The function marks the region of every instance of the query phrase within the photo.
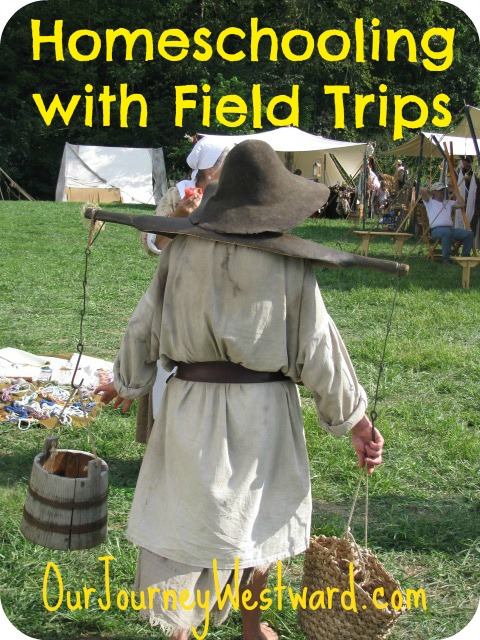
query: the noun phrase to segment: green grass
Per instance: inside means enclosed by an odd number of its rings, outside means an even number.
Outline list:
[[[385,463],[370,482],[369,545],[405,588],[426,590],[428,611],[412,610],[401,617],[392,634],[392,640],[435,640],[451,636],[467,624],[477,607],[480,589],[480,514],[479,491],[480,465],[480,269],[472,270],[470,291],[461,290],[461,268],[430,263],[411,240],[406,246],[412,273],[401,284],[380,387],[377,424],[386,438]],[[13,624],[33,638],[71,640],[160,638],[162,633],[139,622],[134,610],[121,611],[115,606],[103,613],[93,601],[90,609],[70,611],[64,605],[56,612],[47,612],[42,601],[42,584],[46,563],[53,560],[61,570],[65,590],[77,591],[85,585],[102,589],[104,567],[97,557],[111,554],[116,558],[112,565],[112,592],[132,588],[136,563],[136,550],[123,536],[144,447],[134,442],[135,412],[125,417],[107,407],[94,424],[95,444],[110,468],[109,537],[99,548],[78,552],[56,552],[33,545],[20,535],[19,524],[34,455],[41,450],[47,430],[39,427],[25,432],[2,426],[0,435],[1,589],[2,606]],[[37,353],[67,353],[75,350],[78,339],[87,228],[82,222],[78,206],[71,203],[0,203],[3,253],[0,274],[0,346],[10,346]],[[128,320],[154,272],[156,261],[142,253],[137,231],[112,224],[96,240],[90,258],[87,310],[84,329],[85,350],[87,354],[113,359]],[[326,305],[341,331],[366,392],[373,399],[386,328],[394,294],[392,277],[368,270],[321,270],[317,272]],[[314,500],[313,533],[340,534],[346,522],[359,472],[348,437],[338,441],[319,430],[311,394],[302,389]],[[309,220],[298,229],[299,235],[354,252],[358,246],[350,222]],[[272,607],[265,615],[283,639],[303,639],[294,611]],[[59,433],[62,448],[90,449],[85,430],[64,430]],[[209,634],[210,639],[233,640],[240,636],[239,614],[234,613],[225,625]],[[297,589],[301,582],[302,557],[286,562],[284,581]],[[370,246],[370,256],[386,258],[393,257],[393,244],[376,240]],[[354,518],[354,534],[359,542],[363,540],[363,500]],[[142,214],[152,209],[129,208]]]

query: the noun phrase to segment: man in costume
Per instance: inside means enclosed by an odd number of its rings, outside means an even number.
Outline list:
[[[273,640],[279,636],[260,620],[260,595],[265,586],[270,564],[303,552],[309,544],[311,507],[309,468],[297,383],[312,391],[321,427],[336,437],[350,433],[360,466],[366,465],[370,474],[381,461],[383,440],[365,416],[367,400],[338,331],[325,308],[309,258],[312,244],[316,259],[336,267],[335,256],[340,253],[283,233],[312,215],[328,198],[328,188],[288,172],[268,144],[250,140],[237,145],[227,156],[219,182],[206,190],[201,205],[187,218],[158,218],[156,231],[176,238],[163,250],[155,277],[131,318],[115,363],[115,384],[103,387],[103,400],[128,409],[133,399],[146,393],[154,382],[159,357],[167,371],[177,368],[166,389],[141,467],[126,536],[141,548],[136,583],[137,591],[159,590],[148,612],[150,623],[159,625],[176,640],[187,640],[191,629],[205,621],[205,610],[199,605],[169,611],[161,595],[168,590],[193,594],[210,594],[208,615],[220,623],[228,615],[228,606],[220,607],[215,595],[239,581],[241,591],[251,590],[250,607],[242,609],[243,640]]]
[[[442,182],[436,182],[431,187],[431,194],[426,187],[421,187],[419,193],[422,199],[426,209],[430,227],[430,234],[432,239],[440,239],[442,250],[442,262],[448,265],[451,261],[451,249],[453,240],[459,240],[462,244],[462,257],[469,257],[473,244],[474,237],[472,231],[462,228],[454,227],[453,221],[454,212],[458,209],[464,208],[465,203],[458,190],[454,192],[456,200],[449,198],[445,198],[446,188]]]

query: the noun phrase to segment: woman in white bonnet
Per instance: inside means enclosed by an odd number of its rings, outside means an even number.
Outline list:
[[[204,137],[197,142],[191,151],[186,160],[192,171],[190,179],[182,180],[168,190],[157,205],[155,215],[171,217],[186,217],[198,207],[202,199],[202,193],[196,193],[187,197],[184,190],[194,187],[204,190],[210,181],[218,179],[225,158],[230,148],[226,145],[223,137],[217,140],[211,137]],[[168,243],[170,239],[154,234],[142,233],[142,243],[149,255],[159,255],[161,251]]]
[[[186,160],[192,171],[190,179],[182,180],[168,190],[157,205],[155,215],[171,217],[186,217],[198,207],[203,197],[201,192],[188,196],[184,193],[186,189],[194,187],[204,190],[210,181],[217,180],[221,172],[224,160],[231,146],[226,146],[224,138],[220,139],[205,137],[199,140],[192,149]],[[136,441],[146,445],[165,389],[168,374],[158,362],[156,381],[152,391],[138,399],[136,430]],[[143,232],[142,237],[142,244],[148,254],[154,256],[159,256],[162,250],[171,240],[165,237]]]

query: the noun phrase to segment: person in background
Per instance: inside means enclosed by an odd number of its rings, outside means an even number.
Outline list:
[[[370,213],[370,217],[372,217],[377,203],[377,193],[380,186],[380,181],[375,171],[374,162],[373,158],[371,156],[368,160],[368,171],[367,186],[368,198]]]
[[[442,262],[448,265],[451,261],[451,248],[453,240],[459,240],[462,244],[462,257],[469,256],[473,245],[474,237],[472,231],[468,231],[463,228],[455,228],[453,225],[453,215],[456,210],[465,206],[464,200],[458,191],[454,193],[456,200],[445,198],[446,186],[441,182],[436,182],[431,186],[431,195],[426,187],[420,188],[420,196],[425,204],[430,227],[430,234],[432,239],[440,239],[442,248]]]
[[[224,142],[219,143],[215,139],[204,137],[197,142],[187,157],[187,163],[192,170],[191,178],[180,181],[166,192],[156,207],[155,215],[171,217],[186,217],[196,209],[202,201],[203,193],[208,184],[219,178],[226,155],[231,147],[226,147]],[[138,400],[136,432],[136,441],[145,444],[147,443],[156,417],[165,388],[168,374],[158,361],[156,382],[150,392]],[[161,236],[143,232],[142,237],[142,244],[148,255],[159,256],[161,252],[169,243],[171,239]]]
[[[408,170],[401,159],[396,160],[395,179],[396,204],[401,205],[406,205],[408,200]]]
[[[166,192],[156,207],[155,215],[160,215],[170,217],[186,217],[198,207],[202,199],[202,193],[210,181],[217,180],[220,174],[223,163],[229,149],[224,143],[208,137],[204,137],[197,142],[191,151],[186,160],[192,171],[190,178],[180,181]],[[142,233],[142,244],[149,255],[159,255],[161,251],[168,243],[170,239],[152,234]]]
[[[478,220],[480,216],[480,189],[478,185],[478,180],[472,168],[472,156],[464,156],[461,160],[461,166],[457,175],[457,179],[459,192],[465,202],[465,213],[476,239],[476,246],[478,249]],[[455,219],[455,226],[461,228],[465,228],[465,224],[461,212],[457,212]]]
[[[460,192],[462,192],[461,188],[461,184],[462,180],[464,180],[466,176],[471,176],[473,172],[472,169],[472,157],[468,155],[461,157],[460,168],[457,174],[457,180],[459,187]],[[467,201],[468,193],[469,188],[469,184],[465,184],[465,194],[467,197],[464,197],[464,200]]]
[[[380,214],[384,212],[388,204],[389,192],[386,181],[380,181],[380,186],[378,190],[377,189],[378,206]]]

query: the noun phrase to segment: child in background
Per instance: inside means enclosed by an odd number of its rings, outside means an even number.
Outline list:
[[[380,186],[377,192],[379,210],[381,213],[387,208],[388,201],[390,194],[388,190],[386,182],[383,180],[380,182]]]

